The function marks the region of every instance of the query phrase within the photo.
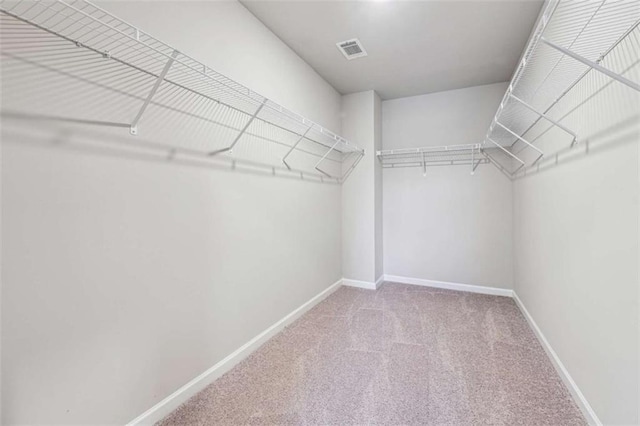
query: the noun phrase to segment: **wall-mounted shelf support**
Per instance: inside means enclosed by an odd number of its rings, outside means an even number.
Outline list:
[[[471,156],[471,175],[474,175],[477,168],[481,163],[481,158],[476,161],[475,160],[475,154],[476,150],[474,149],[472,149]],[[478,146],[478,152],[480,152],[480,146]]]
[[[355,159],[348,168],[346,172],[344,172],[342,176],[341,181],[344,181],[351,173],[355,168],[359,162],[360,162],[364,155],[364,151],[362,151],[362,155],[356,155]],[[351,155],[355,155],[353,154],[348,154]]]
[[[332,178],[336,178],[337,177],[331,175],[319,167],[319,166],[335,148],[341,140],[337,140],[333,146],[326,152],[314,166],[315,169],[323,174],[328,177]]]
[[[302,140],[306,137],[307,133],[311,130],[312,127],[309,127],[291,147],[283,157],[282,160],[283,164],[290,170],[291,170],[291,166],[287,163],[286,158],[292,153]]]
[[[179,53],[177,50],[174,50],[170,57],[167,61],[161,73],[157,78],[152,88],[139,111],[132,122],[130,128],[130,133],[133,135],[137,135],[137,126],[144,113],[158,89],[164,80],[169,70],[177,57]]]
[[[249,127],[258,115],[265,105],[266,98],[258,107],[251,117],[240,131],[233,141],[228,147],[210,152],[209,155],[211,156],[226,152],[230,152],[231,153],[233,149],[240,139],[245,133]]]

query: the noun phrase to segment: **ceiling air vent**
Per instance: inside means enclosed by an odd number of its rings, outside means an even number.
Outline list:
[[[349,40],[337,43],[336,44],[338,48],[348,60],[350,60],[361,57],[368,56],[362,45],[358,39]]]

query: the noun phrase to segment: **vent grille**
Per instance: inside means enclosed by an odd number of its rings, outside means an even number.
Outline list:
[[[359,45],[355,42],[349,42],[341,45],[342,48],[349,56],[357,54],[362,52],[362,50]]]
[[[349,60],[361,57],[367,56],[367,54],[363,47],[361,43],[358,39],[353,39],[341,42],[336,44],[338,48],[347,59]]]

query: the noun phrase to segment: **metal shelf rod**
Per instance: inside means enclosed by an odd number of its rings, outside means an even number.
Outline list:
[[[141,108],[132,122],[130,128],[130,133],[134,135],[137,134],[137,125],[152,99],[155,94],[160,86],[174,61],[178,55],[179,51],[175,50],[174,51],[170,59],[168,59],[161,73],[157,78],[149,94],[145,100]]]
[[[524,106],[531,111],[550,122],[567,133],[573,136],[573,141],[577,140],[577,134],[569,129],[565,126],[550,117],[544,113],[539,111],[524,101],[511,93],[509,93],[509,96]]]
[[[621,83],[626,85],[631,88],[637,91],[640,91],[640,85],[608,69],[603,67],[598,64],[583,57],[577,54],[542,37],[541,39],[544,43],[570,57],[600,72]]]

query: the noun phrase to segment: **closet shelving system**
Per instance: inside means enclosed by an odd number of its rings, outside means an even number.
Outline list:
[[[2,115],[6,118],[78,123],[96,126],[108,134],[126,138],[131,145],[151,145],[164,147],[173,156],[196,156],[201,159],[224,158],[247,163],[267,165],[270,169],[314,177],[326,181],[342,183],[364,155],[363,150],[338,135],[232,80],[86,0],[22,0],[18,1],[2,0],[0,4],[0,52],[2,57],[3,85]]]
[[[582,93],[577,98],[583,100],[603,90],[610,84],[622,84],[629,90],[640,91],[639,65],[640,61],[640,3],[636,0],[608,0],[585,2],[552,0],[547,2],[484,139],[477,145],[459,145],[378,151],[377,155],[384,167],[424,167],[446,164],[472,164],[470,153],[478,153],[512,179],[522,176],[529,170],[536,167],[545,156],[542,141],[545,134],[554,130],[554,140],[565,140],[568,148],[579,143],[580,134],[562,121],[571,115],[573,107],[561,104],[566,100],[568,105],[577,102],[566,98],[573,91],[585,90],[579,86],[594,72],[606,77],[596,83],[590,82],[586,95]],[[444,162],[440,159],[452,159],[451,151],[456,150],[458,161]],[[564,147],[546,146],[553,153]]]
[[[423,167],[423,174],[426,174],[427,167],[438,166],[461,165],[466,165],[470,166],[472,175],[480,164],[488,163],[488,159],[481,154],[481,144],[465,144],[463,145],[454,145],[416,148],[398,149],[378,151],[377,154],[383,168],[419,167]]]

